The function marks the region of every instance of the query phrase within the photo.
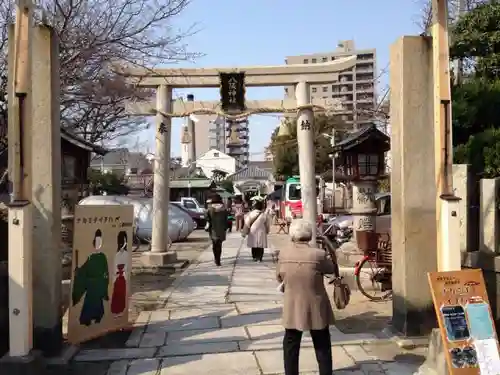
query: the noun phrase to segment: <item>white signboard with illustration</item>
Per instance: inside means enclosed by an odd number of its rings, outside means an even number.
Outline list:
[[[129,327],[128,312],[130,289],[131,248],[132,243],[134,211],[132,206],[115,205],[117,206],[105,205],[107,206],[77,206],[75,212],[73,250],[73,265],[69,313],[68,332],[68,340],[74,344],[80,343],[100,336],[109,332]]]

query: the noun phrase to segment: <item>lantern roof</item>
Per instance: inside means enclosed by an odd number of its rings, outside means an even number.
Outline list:
[[[351,133],[343,140],[337,143],[333,148],[333,152],[366,152],[367,149],[371,149],[371,152],[378,152],[382,153],[390,150],[390,137],[383,132],[379,130],[375,124],[371,124]]]

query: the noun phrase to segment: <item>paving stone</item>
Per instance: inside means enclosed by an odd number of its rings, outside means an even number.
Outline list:
[[[377,363],[361,363],[361,369],[365,375],[385,375],[386,373],[382,367],[381,364]]]
[[[368,374],[361,370],[334,370],[333,373],[333,375],[370,375],[372,374]]]
[[[131,362],[128,370],[126,375],[157,375],[160,365],[160,360],[153,358],[149,358],[147,359],[138,359]]]
[[[277,374],[284,373],[283,360],[283,355],[281,350],[271,350],[269,351],[261,351],[255,352],[256,357],[264,375],[271,374]],[[299,368],[301,372],[314,372],[318,371],[318,367],[315,353],[313,348],[303,348],[300,352]],[[332,348],[332,356],[334,364],[334,369],[341,369],[355,366],[355,362],[349,357],[341,347]]]
[[[375,345],[363,345],[363,348],[367,354],[380,360],[386,362],[390,361],[394,361],[396,356],[402,351],[395,343],[391,342],[391,343]]]
[[[277,325],[281,323],[281,313],[269,313],[257,314],[253,314],[231,315],[221,318],[221,324],[222,328],[235,327],[245,326],[250,325]]]
[[[167,335],[165,331],[156,331],[152,332],[146,331],[143,335],[141,341],[139,345],[139,347],[143,348],[156,347],[165,345],[166,337]]]
[[[182,331],[187,330],[191,330],[212,329],[220,327],[219,318],[216,316],[207,316],[201,317],[179,319],[175,319],[166,321],[151,323],[146,327],[146,332],[157,331],[159,330],[167,332]]]
[[[170,345],[164,346],[160,348],[157,357],[165,357],[180,356],[200,354],[211,354],[220,353],[235,352],[239,351],[238,342],[211,342],[209,343],[205,343],[183,344],[173,343]]]
[[[234,305],[227,304],[223,305],[213,305],[202,308],[199,307],[187,309],[179,309],[170,311],[170,319],[196,318],[207,316],[216,316],[221,317],[237,313]]]
[[[166,358],[162,362],[161,370],[159,375],[175,375],[198,374],[235,375],[259,375],[261,374],[255,358],[252,353],[246,352],[238,352],[236,353],[226,353],[222,356],[215,354],[211,354],[188,356],[182,356]]]
[[[350,356],[357,362],[366,362],[373,361],[376,359],[372,356],[368,355],[364,349],[359,345],[344,345],[343,348],[347,353]]]
[[[383,363],[382,366],[385,371],[386,375],[413,375],[416,371],[417,373],[419,365],[413,364],[409,364],[393,362],[394,363]]]
[[[149,323],[153,323],[155,322],[169,320],[170,318],[170,310],[164,309],[161,309],[151,312],[150,316]]]
[[[128,338],[125,344],[126,347],[138,347],[145,329],[145,326],[141,326],[134,328]]]
[[[130,361],[126,360],[120,360],[111,363],[107,371],[106,375],[126,375],[127,371]]]
[[[144,325],[148,323],[151,315],[151,311],[141,311],[134,323],[134,325]]]
[[[226,302],[226,298],[221,296],[217,298],[211,298],[209,297],[203,298],[185,299],[169,300],[167,307],[171,309],[187,308],[191,308],[200,304],[200,303],[211,304],[209,303],[223,304]]]
[[[245,329],[241,327],[232,327],[234,328],[202,330],[182,331],[171,332],[167,335],[167,344],[177,343],[196,342],[202,343],[232,341],[242,341],[248,339]]]
[[[260,313],[282,313],[282,308],[281,301],[279,304],[274,301],[270,302],[262,302],[258,303],[238,302],[235,303],[237,309],[241,314]]]
[[[114,361],[118,360],[129,359],[150,358],[154,356],[156,348],[124,348],[120,349],[93,349],[83,350],[78,353],[74,359],[75,361],[80,362],[110,361]]]
[[[239,341],[238,344],[241,351],[254,351],[267,350],[282,349],[282,339],[264,339],[262,340],[247,340]],[[301,347],[306,347],[306,343],[302,343]]]
[[[252,340],[264,340],[273,339],[282,340],[284,333],[284,327],[280,324],[275,325],[248,325],[247,329]],[[339,345],[349,343],[355,343],[355,339],[359,338],[361,336],[349,335],[345,334],[339,331],[336,327],[332,326],[330,330],[332,345]],[[311,341],[310,333],[307,330],[303,335],[302,340],[303,342],[307,341]],[[362,337],[366,339],[375,337],[367,335]]]
[[[257,292],[253,294],[229,294],[227,298],[227,301],[232,303],[241,302],[259,302],[275,301],[279,301],[279,297],[278,296],[262,294],[262,295]]]

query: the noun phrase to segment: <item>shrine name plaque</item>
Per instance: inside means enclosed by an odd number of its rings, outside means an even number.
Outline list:
[[[219,72],[220,82],[220,87],[221,107],[224,112],[229,113],[240,113],[246,111],[245,96],[245,72],[231,72],[229,73]]]
[[[500,375],[500,367],[499,345],[482,272],[479,268],[458,271],[444,272],[435,272],[427,273],[435,309],[437,316],[448,368],[451,375]]]

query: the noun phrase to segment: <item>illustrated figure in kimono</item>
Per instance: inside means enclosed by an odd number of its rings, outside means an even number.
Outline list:
[[[109,300],[108,288],[109,286],[109,273],[108,262],[105,254],[101,251],[102,245],[102,233],[100,229],[97,229],[92,242],[94,250],[89,256],[83,265],[78,268],[78,251],[76,251],[75,268],[75,273],[72,294],[72,300],[73,306],[77,305],[83,297],[83,304],[79,320],[81,325],[89,326],[93,323],[100,323],[105,313],[104,306],[104,302]]]
[[[111,312],[116,315],[123,313],[126,307],[127,297],[127,282],[126,278],[129,260],[129,256],[127,246],[127,233],[124,231],[119,231],[117,238],[117,252],[115,258],[113,293],[111,300]]]

